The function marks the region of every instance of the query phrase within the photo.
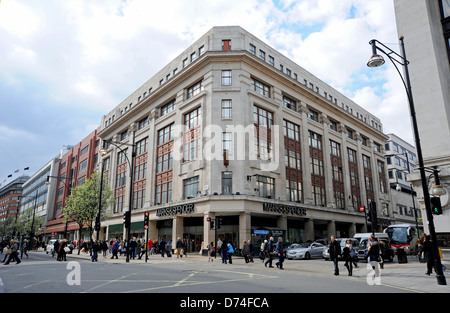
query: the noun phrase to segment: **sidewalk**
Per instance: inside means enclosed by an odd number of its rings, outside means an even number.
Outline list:
[[[447,269],[444,274],[448,285],[438,285],[437,279],[434,273],[429,276],[425,274],[426,270],[426,263],[419,263],[416,257],[408,256],[408,263],[398,263],[396,257],[392,263],[384,263],[384,269],[380,270],[381,275],[378,282],[385,285],[403,289],[406,291],[413,291],[427,293],[450,293],[450,261],[449,254],[444,254],[442,263]],[[171,257],[162,257],[159,255],[150,255],[146,263],[144,255],[141,259],[130,259],[129,263],[142,264],[160,264],[178,262],[207,262],[207,257],[196,253],[188,254],[187,258],[177,258],[176,254]],[[353,276],[347,279],[357,278],[369,282],[368,277],[372,269],[367,269],[367,263],[359,262],[359,269],[353,270]],[[119,259],[111,259],[111,254],[107,254],[107,257],[103,257],[101,253],[98,258],[98,262],[105,262],[117,264],[126,264],[126,256],[119,256]],[[292,271],[301,271],[301,263],[288,261],[285,265],[285,272]],[[79,256],[76,249],[73,254],[67,254],[68,261],[79,258],[90,260],[90,254],[81,252]],[[233,265],[245,265],[244,257],[233,257]],[[220,264],[220,258],[217,258],[217,264]],[[321,260],[313,260],[313,262],[321,262]],[[342,275],[341,277],[347,278],[347,276]],[[324,264],[317,263],[319,266]]]

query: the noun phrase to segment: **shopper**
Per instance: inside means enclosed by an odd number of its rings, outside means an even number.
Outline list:
[[[339,242],[338,243],[335,239],[335,235],[331,236],[331,241],[329,246],[329,250],[330,258],[333,262],[334,266],[334,274],[335,276],[339,275],[339,271],[338,262],[341,257],[341,248]]]

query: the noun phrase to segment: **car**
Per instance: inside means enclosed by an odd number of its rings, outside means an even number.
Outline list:
[[[307,260],[313,258],[318,258],[322,257],[322,252],[325,247],[323,244],[316,242],[310,242],[306,243],[299,244],[300,246],[301,247],[291,249],[286,252],[286,258],[290,260],[295,259],[305,259]]]
[[[295,243],[288,245],[285,249],[286,252],[293,249],[298,248],[302,247],[300,246],[302,245],[298,243]]]
[[[46,253],[49,254],[47,253],[52,253],[54,245],[54,243],[58,240],[56,239],[53,239],[49,240],[49,241],[46,247]]]
[[[347,239],[350,239],[352,243],[352,248],[355,252],[359,250],[359,248],[360,244],[358,240],[354,238],[336,238],[335,240],[340,243],[341,248],[341,252],[343,252],[343,250],[346,244]],[[322,254],[322,258],[326,259],[324,260],[328,260],[330,259],[329,254],[329,248],[330,247],[326,246],[325,247]]]
[[[388,239],[381,238],[377,240],[383,244],[384,244],[384,248],[383,259],[384,260],[391,262],[393,261],[395,255],[395,251],[390,244],[390,243],[389,239]],[[370,241],[366,238],[361,241],[358,252],[358,259],[361,260],[367,261],[368,247],[368,241]]]

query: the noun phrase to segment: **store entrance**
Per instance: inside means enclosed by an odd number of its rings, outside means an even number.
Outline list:
[[[183,236],[182,240],[185,239],[186,241],[186,249],[188,253],[198,252],[202,250],[203,234],[203,217],[186,217],[183,221],[184,226],[183,231]],[[204,243],[205,248],[207,244]],[[173,241],[176,242],[176,239]]]

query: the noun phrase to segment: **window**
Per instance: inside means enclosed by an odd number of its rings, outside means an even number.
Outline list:
[[[256,106],[254,106],[254,124],[261,126],[264,126],[270,129],[272,128],[273,124],[273,114],[270,112],[266,110]]]
[[[195,96],[203,91],[203,81],[199,81],[201,82],[198,82],[187,89],[187,99],[189,99]]]
[[[285,149],[285,166],[288,168],[299,170],[301,170],[301,153],[293,150]]]
[[[124,202],[124,195],[118,196],[117,194],[116,196],[116,200],[114,208],[114,213],[118,213],[123,212]]]
[[[311,131],[309,131],[309,143],[310,147],[320,150],[322,150],[322,136],[318,134]]]
[[[184,162],[191,161],[200,157],[201,151],[201,134],[202,116],[202,112],[201,107],[199,107],[186,114],[184,118],[184,126],[185,124],[183,159]]]
[[[168,203],[172,201],[172,182],[167,182],[156,186],[155,201],[156,205]]]
[[[331,155],[338,157],[340,157],[340,144],[332,140],[330,140],[330,147]]]
[[[300,139],[300,129],[299,125],[297,125],[288,121],[284,120],[283,121],[283,126],[284,136],[294,140],[299,141]]]
[[[188,64],[188,59],[187,58],[183,60],[183,68],[185,68]]]
[[[115,187],[118,188],[126,185],[126,172],[121,172],[123,173],[118,173],[116,176],[116,183]]]
[[[168,103],[162,106],[161,109],[161,116],[163,116],[175,110],[176,109],[176,105],[175,98]]]
[[[227,195],[232,194],[232,172],[228,171],[226,172],[222,172],[222,194],[223,194]]]
[[[267,97],[270,97],[270,87],[267,85],[257,80],[252,78],[251,81],[251,86],[252,90],[256,91],[257,93]]]
[[[257,175],[256,178],[256,187],[258,194],[259,197],[270,198],[275,198],[275,191],[274,187],[275,185],[274,178],[269,177],[267,176]]]
[[[198,193],[199,189],[199,176],[197,176],[192,178],[186,179],[183,182],[184,189],[183,198],[184,199],[188,199],[196,197]]]
[[[222,100],[221,105],[221,118],[224,119],[231,119],[232,117],[232,101],[228,99],[224,100]]]
[[[135,191],[133,195],[133,209],[140,209],[144,207],[145,197],[145,190],[137,190],[139,191]]]
[[[221,82],[222,86],[231,86],[232,84],[232,77],[231,70],[223,70],[221,75],[222,79]]]
[[[200,55],[204,54],[205,50],[204,46],[201,46],[199,49],[199,55],[202,56]]]
[[[333,121],[334,120],[329,120],[329,128],[334,131],[337,131],[337,122]]]
[[[251,54],[256,55],[256,47],[254,45],[250,44],[249,46],[249,50]]]
[[[119,140],[126,140],[124,139],[128,138],[128,131],[125,131],[121,133],[120,136],[121,139]]]
[[[269,55],[269,59],[268,63],[272,66],[276,65],[274,63],[274,58],[273,57]]]
[[[258,107],[254,106],[254,120],[256,135],[254,146],[256,154],[259,159],[268,160],[271,155],[272,147],[271,130],[273,123],[273,114],[270,112]]]
[[[80,157],[81,156],[88,152],[89,150],[89,145],[88,145],[82,149],[80,153]]]
[[[259,58],[264,61],[265,61],[265,52],[263,50],[259,50]]]
[[[149,118],[147,118],[149,117],[145,118],[139,121],[138,126],[138,130],[139,130],[149,125]]]
[[[303,202],[302,189],[302,183],[298,181],[288,180],[286,180],[286,197],[288,201],[297,202]]]
[[[136,143],[136,156],[138,156],[148,151],[148,137]]]
[[[81,161],[79,165],[78,175],[85,173],[87,168],[87,159],[86,159],[82,161]]]
[[[227,151],[229,155],[231,153],[232,143],[232,137],[233,133],[222,132],[222,146],[223,152]]]
[[[314,121],[318,122],[319,121],[318,116],[319,118],[318,112],[317,112],[313,110],[309,109],[309,118]]]
[[[117,165],[119,165],[125,163],[127,159],[126,155],[127,151],[127,149],[124,150],[119,152],[118,151],[117,158]]]
[[[231,40],[222,40],[222,50],[225,51],[230,51],[231,49]]]
[[[325,206],[326,202],[325,192],[325,188],[320,186],[312,186],[312,193],[314,201],[314,204],[317,206]]]
[[[141,180],[146,178],[147,168],[147,163],[143,163],[139,165],[138,164],[135,168],[134,179],[136,181]]]
[[[290,109],[296,111],[296,101],[288,97],[284,96],[283,97],[283,103],[285,107]]]
[[[190,57],[191,62],[193,62],[196,58],[196,52],[193,52]]]
[[[172,124],[158,131],[158,145],[160,145],[169,141],[173,139],[174,137],[174,133],[173,135],[174,129],[174,124]]]

